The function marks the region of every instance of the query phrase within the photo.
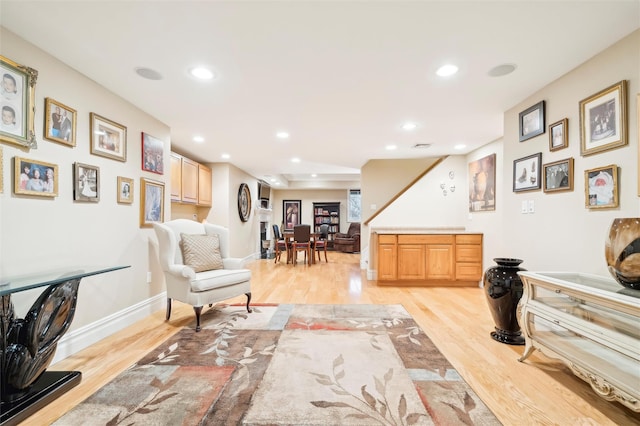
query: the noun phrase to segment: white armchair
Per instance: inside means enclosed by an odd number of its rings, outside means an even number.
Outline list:
[[[167,303],[166,320],[170,319],[172,299],[193,305],[196,317],[196,331],[200,331],[200,318],[203,306],[244,294],[247,296],[247,311],[251,312],[250,304],[251,296],[250,286],[251,270],[243,268],[242,259],[229,257],[229,233],[227,228],[217,225],[200,223],[185,219],[179,219],[162,223],[152,223],[157,236],[159,245],[159,260],[164,273],[167,291]],[[184,265],[183,252],[181,245],[182,234],[190,235],[218,235],[220,254],[222,258],[222,268],[197,272],[190,266]]]

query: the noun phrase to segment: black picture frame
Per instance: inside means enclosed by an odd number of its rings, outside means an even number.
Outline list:
[[[545,133],[545,101],[543,100],[519,113],[519,141],[522,142]]]
[[[513,161],[513,192],[521,192],[537,190],[541,189],[541,184],[542,152],[528,156]]]

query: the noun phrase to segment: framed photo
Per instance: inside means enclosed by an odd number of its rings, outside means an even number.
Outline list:
[[[164,145],[163,141],[152,136],[142,131],[142,170],[162,175],[164,172],[164,167],[163,163],[164,157]]]
[[[14,157],[14,194],[48,197],[56,197],[58,194],[58,166],[55,164],[29,159],[18,157]]]
[[[140,227],[152,227],[152,223],[157,222],[164,223],[164,190],[165,186],[163,182],[153,180],[145,178],[140,178],[141,185],[140,186],[141,199],[140,210]]]
[[[581,153],[583,157],[623,146],[628,144],[627,135],[627,83],[625,79],[585,99],[580,102]]]
[[[543,187],[543,191],[546,193],[552,192],[571,191],[573,190],[574,173],[574,159],[571,158],[566,159],[543,165],[543,176],[544,180]]]
[[[98,202],[100,199],[100,184],[99,167],[76,162],[74,165],[74,200],[84,202]]]
[[[76,134],[77,114],[75,110],[50,98],[45,98],[45,120],[44,137],[49,140],[74,147],[76,146]]]
[[[495,178],[496,170],[496,154],[491,154],[475,161],[469,162],[469,212],[480,211],[491,211],[495,210],[495,206],[496,182]]]
[[[117,179],[117,190],[118,194],[117,198],[117,202],[121,204],[132,204],[134,195],[134,179],[118,176]]]
[[[37,142],[35,138],[35,88],[38,72],[33,69],[17,63],[5,57],[0,55],[0,74],[3,78],[0,82],[0,107],[2,116],[0,122],[0,140],[29,148],[37,148]]]
[[[522,142],[545,132],[545,101],[542,101],[534,105],[519,113],[519,141]]]
[[[554,151],[568,147],[568,118],[563,119],[550,125],[549,126],[549,147],[550,151]]]
[[[126,162],[127,142],[126,127],[98,115],[94,113],[90,113],[90,129],[91,135],[90,140],[91,154],[97,155],[124,162]]]
[[[613,208],[618,207],[619,203],[618,192],[618,167],[615,165],[608,165],[608,166],[587,170],[585,170],[585,201],[586,207],[590,209],[605,208]]]
[[[293,230],[294,226],[301,224],[300,218],[301,212],[301,200],[283,200],[283,221],[285,230]]]
[[[513,169],[513,192],[519,192],[537,190],[541,188],[541,161],[542,153],[537,153],[520,159],[514,160]]]

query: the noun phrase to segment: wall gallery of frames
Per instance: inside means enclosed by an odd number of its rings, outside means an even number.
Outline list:
[[[580,155],[585,157],[628,145],[628,81],[622,80],[578,102],[580,118]],[[516,193],[541,190],[545,193],[574,191],[574,157],[542,164],[542,152],[537,152],[513,161],[512,191]],[[523,143],[530,139],[543,134],[548,130],[549,144],[549,152],[555,152],[569,147],[568,118],[559,119],[546,127],[545,104],[543,100],[519,113],[519,142]],[[619,168],[615,163],[584,170],[585,195],[584,201],[586,209],[610,209],[619,207]],[[495,210],[495,189],[496,154],[491,154],[469,163],[469,212]],[[640,139],[640,93],[636,100],[638,108],[638,131]],[[640,196],[640,172],[638,178],[638,196]],[[640,149],[638,155],[638,168],[640,171]]]
[[[38,71],[0,55],[0,103],[2,111],[2,120],[0,124],[0,141],[19,146],[26,150],[37,149],[35,114],[35,89]],[[8,164],[12,166],[13,192],[15,196],[56,198],[59,193],[59,165],[27,157],[15,156]],[[123,163],[127,163],[127,127],[91,111],[89,115],[89,141],[91,154]],[[76,131],[79,118],[75,109],[46,96],[44,108],[43,138],[71,148],[76,148]],[[72,189],[74,202],[100,203],[101,184],[100,168],[95,165],[73,162],[72,182],[62,183]],[[151,227],[153,222],[164,222],[164,182],[149,178],[140,177],[140,227]],[[140,139],[142,159],[141,170],[158,175],[164,175],[164,141],[142,131]],[[134,179],[118,175],[116,182],[108,183],[117,185],[117,198],[113,201],[121,205],[133,204],[135,193]],[[0,146],[0,193],[4,192],[4,160],[2,148]]]

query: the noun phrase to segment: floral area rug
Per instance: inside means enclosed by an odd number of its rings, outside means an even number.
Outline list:
[[[204,312],[202,331],[197,334],[192,327],[182,330],[57,421],[57,425],[354,425],[497,425],[501,424],[463,380],[401,305],[255,305],[251,314],[241,306],[220,305]]]

